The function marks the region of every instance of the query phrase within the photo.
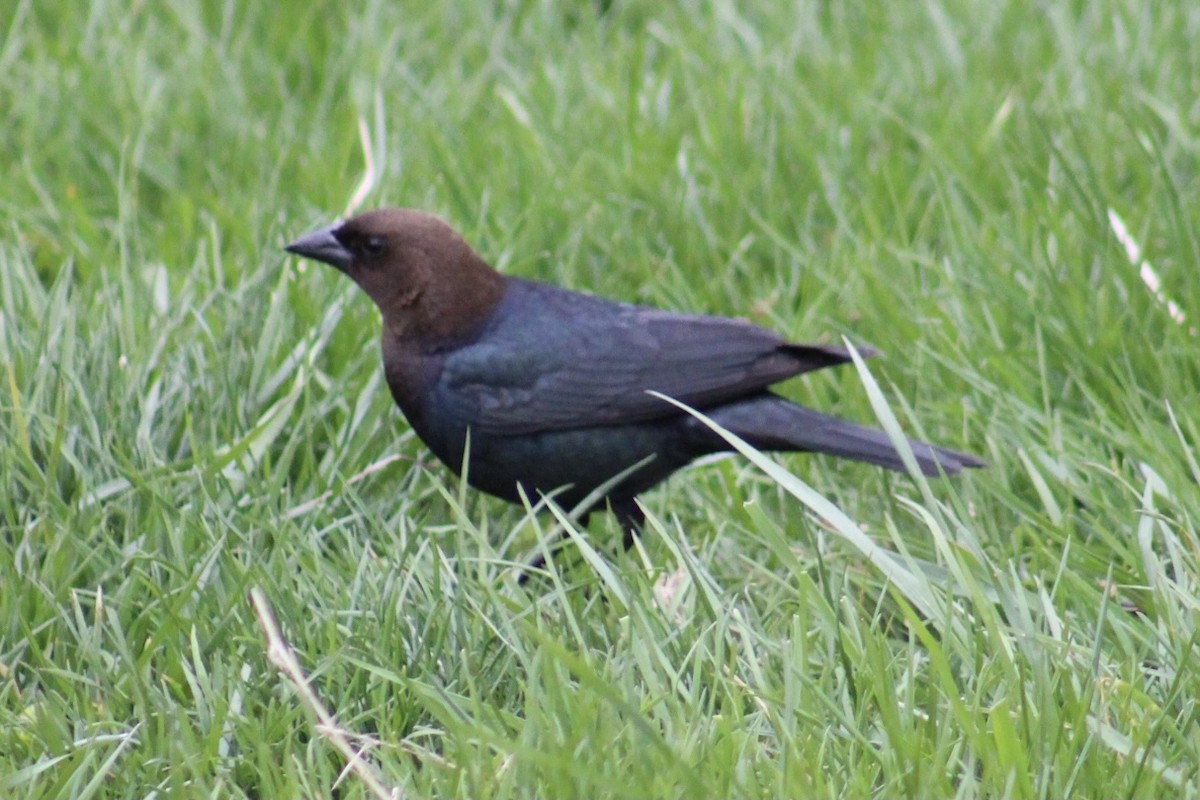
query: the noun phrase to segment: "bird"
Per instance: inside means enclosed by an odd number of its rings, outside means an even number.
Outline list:
[[[789,342],[774,331],[737,318],[676,312],[614,300],[497,272],[442,218],[418,209],[380,208],[332,223],[286,244],[286,252],[333,266],[353,280],[377,306],[382,318],[382,361],[391,396],[416,434],[440,461],[478,490],[514,503],[551,496],[566,509],[585,503],[578,518],[585,526],[590,512],[608,508],[620,521],[627,550],[646,521],[637,497],[698,458],[732,450],[727,441],[695,417],[657,394],[692,407],[759,450],[823,453],[904,472],[906,466],[886,433],[796,404],[769,388],[790,377],[852,361],[847,347]],[[918,467],[926,476],[951,475],[986,464],[976,456],[922,442],[908,442]],[[539,556],[529,569],[545,565]]]

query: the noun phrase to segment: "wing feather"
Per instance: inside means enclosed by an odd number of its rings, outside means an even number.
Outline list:
[[[758,392],[772,384],[804,372],[850,361],[849,353],[841,348],[787,343],[773,331],[736,319],[675,313],[613,302],[536,283],[513,280],[507,297],[477,341],[446,356],[443,376],[449,388],[472,399],[476,409],[474,429],[493,435],[518,435],[546,431],[637,422],[678,414],[676,408],[646,393],[652,390],[701,408]]]

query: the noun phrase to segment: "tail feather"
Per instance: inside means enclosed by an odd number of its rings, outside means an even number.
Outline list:
[[[817,452],[869,463],[897,471],[905,471],[904,463],[885,431],[856,424],[797,405],[771,393],[756,398],[711,409],[707,412],[714,421],[760,449],[778,451]],[[908,440],[918,466],[925,475],[935,477],[942,473],[955,476],[965,468],[983,467],[986,463],[975,456],[914,440]]]

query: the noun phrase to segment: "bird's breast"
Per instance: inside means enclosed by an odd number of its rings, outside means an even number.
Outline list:
[[[441,461],[456,471],[460,469],[472,416],[470,404],[459,393],[448,391],[444,377],[445,354],[421,352],[384,339],[384,372],[392,397],[417,435]]]

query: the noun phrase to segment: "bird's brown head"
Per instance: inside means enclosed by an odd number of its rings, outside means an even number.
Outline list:
[[[454,339],[475,329],[493,310],[503,295],[505,279],[485,262],[447,223],[434,215],[419,210],[389,208],[367,212],[303,236],[287,245],[286,251],[332,265],[352,278],[373,300],[383,315],[385,332],[421,344],[433,344]]]

